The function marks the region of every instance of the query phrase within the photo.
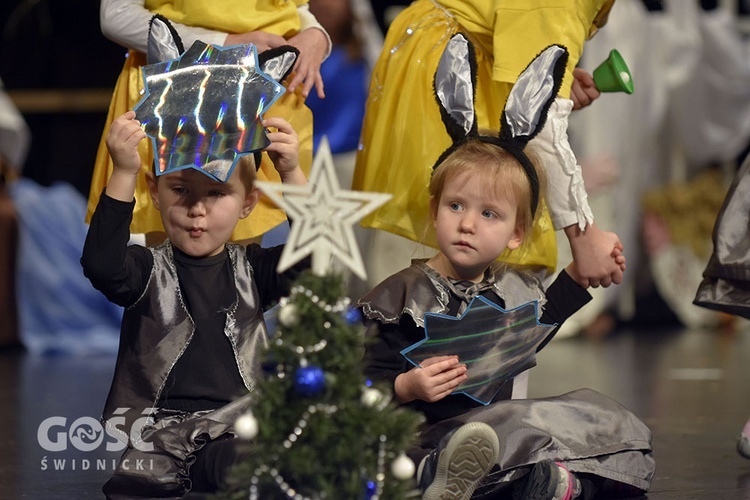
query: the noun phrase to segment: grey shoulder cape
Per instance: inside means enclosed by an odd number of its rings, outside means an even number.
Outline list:
[[[357,302],[357,307],[361,308],[364,316],[382,323],[398,323],[403,314],[408,314],[419,327],[424,327],[424,314],[428,312],[445,314],[448,310],[448,304],[452,294],[461,302],[460,312],[464,309],[471,299],[489,290],[503,300],[506,309],[511,309],[536,299],[542,308],[546,301],[542,284],[535,276],[506,267],[490,268],[482,282],[477,283],[462,291],[456,288],[454,284],[426,264],[426,260],[413,260],[411,266],[387,278]]]

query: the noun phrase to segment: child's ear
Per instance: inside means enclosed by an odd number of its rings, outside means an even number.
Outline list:
[[[523,228],[519,226],[514,231],[512,236],[507,245],[507,249],[514,250],[520,247],[523,242],[525,236],[525,232]]]
[[[260,192],[257,188],[253,188],[246,196],[244,202],[241,212],[240,217],[242,219],[246,218],[252,211],[257,204],[259,200],[260,196]]]
[[[155,209],[159,210],[158,187],[156,177],[154,173],[150,170],[146,172],[146,180],[151,197]]]

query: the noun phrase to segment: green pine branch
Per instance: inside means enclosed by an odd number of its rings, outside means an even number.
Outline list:
[[[281,307],[292,307],[298,321],[280,325],[273,335],[266,356],[268,377],[259,383],[253,413],[259,424],[259,436],[244,443],[249,458],[233,469],[230,485],[220,498],[246,499],[251,482],[255,481],[259,499],[289,498],[276,478],[281,477],[287,486],[307,498],[352,499],[367,499],[368,483],[380,488],[380,498],[394,499],[405,498],[415,487],[414,481],[395,479],[391,469],[393,461],[413,444],[421,417],[400,407],[390,399],[390,388],[378,387],[386,399],[382,404],[365,405],[361,398],[368,385],[361,369],[365,338],[362,324],[349,324],[345,318],[344,293],[341,276],[332,274],[321,277],[305,272],[295,284],[295,292]],[[320,391],[308,396],[301,394],[294,381],[296,370],[304,366],[321,368],[325,376]]]

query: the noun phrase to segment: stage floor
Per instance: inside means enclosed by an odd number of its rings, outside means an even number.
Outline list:
[[[538,357],[538,365],[530,374],[529,397],[539,397],[558,394],[582,387],[591,387],[617,400],[641,417],[652,428],[657,469],[648,500],[723,500],[750,499],[750,461],[736,454],[736,440],[750,413],[750,329],[730,332],[692,331],[680,328],[628,327],[598,342],[579,337],[553,341]],[[110,382],[115,357],[108,355],[78,357],[64,356],[33,356],[18,350],[0,350],[0,465],[0,499],[65,499],[103,498],[100,487],[110,475],[119,452],[106,450],[111,437],[90,445],[83,433],[98,419]]]

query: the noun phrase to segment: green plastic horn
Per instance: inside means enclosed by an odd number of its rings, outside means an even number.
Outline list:
[[[625,92],[630,95],[634,92],[633,80],[628,67],[621,55],[615,48],[610,53],[608,58],[604,61],[594,70],[593,75],[596,86],[600,92]]]

